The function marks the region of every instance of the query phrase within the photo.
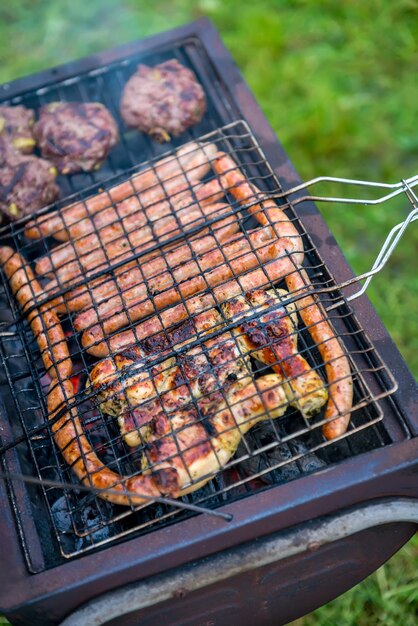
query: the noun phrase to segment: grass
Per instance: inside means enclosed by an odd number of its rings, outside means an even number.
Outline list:
[[[418,135],[417,116],[418,4],[416,0],[322,1],[259,0],[252,2],[240,0],[150,0],[141,2],[132,0],[71,1],[17,0],[0,5],[0,82],[181,24],[204,14],[213,19],[268,118],[303,179],[323,174],[390,182],[417,174]],[[417,622],[418,588],[417,574],[418,542],[415,538],[385,566],[361,585],[297,623],[304,626],[340,624],[344,626],[414,626]],[[412,225],[384,271],[371,285],[368,294],[412,371],[418,375],[418,275],[417,271],[418,227]],[[411,206],[404,197],[395,202],[373,208],[323,205],[320,209],[355,271],[361,273],[370,267],[386,235],[394,225],[405,218]],[[349,190],[329,186],[324,192],[343,194]]]

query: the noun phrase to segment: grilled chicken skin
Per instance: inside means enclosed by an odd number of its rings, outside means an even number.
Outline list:
[[[178,483],[178,491],[169,495],[178,496],[193,492],[200,488],[210,480],[216,472],[222,470],[234,454],[243,436],[257,423],[267,419],[278,418],[286,411],[288,404],[281,382],[281,377],[275,373],[263,377],[242,387],[233,385],[224,400],[203,398],[190,408],[177,411],[169,415],[164,411],[154,414],[148,425],[147,443],[142,459],[142,466],[145,475],[163,470],[174,470]]]
[[[310,416],[321,408],[327,400],[328,394],[323,381],[317,372],[313,370],[298,350],[296,329],[297,321],[296,308],[294,304],[290,304],[285,307],[281,304],[281,299],[290,295],[284,290],[272,291],[254,290],[230,300],[222,306],[226,317],[235,321],[242,319],[241,323],[235,328],[234,332],[242,351],[247,353],[251,353],[253,357],[272,367],[274,371],[282,376],[285,392],[290,404],[296,408],[306,417]],[[266,313],[262,314],[263,309],[269,309]]]
[[[199,489],[229,462],[244,435],[260,420],[281,417],[291,403],[308,417],[326,402],[327,394],[323,381],[298,352],[296,342],[297,318],[294,305],[282,306],[282,299],[288,292],[254,290],[231,300],[222,306],[224,317],[213,307],[169,331],[150,337],[123,353],[99,362],[91,372],[90,384],[98,399],[103,411],[116,417],[124,440],[129,446],[138,446],[143,480],[158,474],[160,488],[164,494],[176,497]],[[250,368],[250,355],[272,367],[276,372],[254,380]],[[233,329],[222,331],[225,317],[233,323]],[[198,337],[204,337],[200,346],[186,346]],[[214,337],[208,335],[216,330],[221,332]],[[167,473],[166,485],[163,479]]]
[[[222,317],[214,308],[195,317],[193,324],[189,321],[172,332],[153,337],[151,346],[144,341],[128,354],[119,355],[114,361],[107,359],[96,365],[90,376],[90,384],[97,393],[103,410],[117,417],[122,434],[128,445],[142,447],[141,468],[144,479],[157,473],[160,481],[166,472],[169,479],[164,487],[164,494],[176,497],[197,490],[223,468],[235,452],[243,435],[259,421],[278,417],[286,411],[288,404],[280,375],[268,374],[254,382],[250,374],[249,356],[241,351],[232,333],[228,331],[206,341],[201,345],[182,352],[159,363],[157,370],[152,363],[152,352],[157,345],[162,355],[177,343],[178,348],[196,338],[196,334],[214,330],[222,325]]]
[[[248,357],[241,356],[239,349],[231,333],[225,333],[204,343],[204,347],[198,346],[153,364],[153,359],[163,356],[175,346],[177,350],[208,330],[212,332],[222,324],[222,319],[215,309],[211,309],[196,316],[194,321],[188,320],[169,333],[161,333],[112,358],[106,359],[95,366],[90,375],[90,386],[96,394],[103,412],[117,417],[121,432],[127,444],[131,446],[139,446],[146,437],[148,423],[156,413],[163,411],[170,414],[186,407],[194,400],[204,397],[213,399],[213,393],[222,389],[226,392],[233,384],[237,389],[250,382]]]

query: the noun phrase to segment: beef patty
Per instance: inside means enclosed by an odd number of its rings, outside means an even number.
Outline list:
[[[120,106],[121,115],[127,126],[147,133],[160,142],[168,141],[171,135],[176,137],[201,120],[205,112],[206,102],[203,88],[197,81],[195,74],[189,69],[183,66],[175,58],[153,67],[139,65],[136,71],[127,82],[123,91]]]
[[[22,155],[5,139],[0,137],[0,210],[1,218],[6,215],[10,220],[15,220],[25,215],[30,214],[56,200],[59,195],[59,188],[55,182],[57,171],[51,162],[33,155]]]
[[[0,137],[7,139],[18,151],[24,154],[28,154],[32,152],[35,146],[34,131],[34,114],[33,110],[28,109],[23,106],[0,106]]]
[[[117,124],[108,109],[102,103],[55,102],[42,107],[38,121],[35,125],[35,134],[42,156],[52,161],[61,173],[66,174],[82,171],[88,171],[99,168],[114,145],[118,142],[119,136]]]

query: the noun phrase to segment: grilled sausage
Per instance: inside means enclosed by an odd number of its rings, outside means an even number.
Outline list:
[[[215,159],[213,165],[214,170],[218,174],[222,187],[227,191],[231,193],[240,204],[245,205],[252,203],[247,209],[257,220],[263,226],[270,227],[272,232],[271,237],[286,237],[292,242],[292,249],[288,251],[292,256],[294,264],[303,264],[304,251],[302,239],[297,229],[291,221],[272,199],[262,199],[266,196],[255,185],[249,182],[238,168],[232,158],[224,153],[219,153]],[[253,204],[259,199],[259,203]]]
[[[108,319],[100,319],[99,323],[86,331],[87,335],[96,341],[103,339],[103,333],[114,332],[120,328],[151,314],[195,293],[220,284],[248,270],[277,257],[280,246],[276,240],[267,239],[265,231],[259,230],[249,234],[250,244],[245,236],[240,235],[234,242],[223,245],[222,250],[216,249],[204,254],[197,263],[193,261],[175,271],[166,274],[151,283],[141,285],[132,292],[132,300],[125,301],[126,309],[120,313],[114,314]],[[152,290],[159,291],[152,299],[147,295],[151,285]]]
[[[72,469],[81,482],[99,490],[98,494],[101,498],[119,505],[127,506],[148,504],[150,500],[136,496],[128,495],[126,491],[152,497],[161,496],[162,490],[159,486],[170,485],[170,493],[178,496],[180,491],[177,485],[177,476],[174,470],[161,468],[150,473],[126,478],[104,465],[91,446],[83,431],[76,408],[66,408],[74,397],[72,382],[66,379],[60,386],[53,380],[50,386],[47,401],[48,412],[51,422],[55,442],[67,463]],[[110,489],[119,493],[106,493],[106,489]]]
[[[217,223],[214,232],[215,236],[204,235],[206,229],[198,236],[191,238],[188,244],[168,245],[164,251],[154,250],[137,260],[129,262],[113,272],[114,276],[104,275],[65,293],[62,297],[56,299],[57,305],[56,310],[64,315],[68,311],[82,311],[96,306],[102,302],[120,294],[144,281],[144,271],[146,277],[156,276],[162,271],[167,269],[167,258],[174,263],[173,267],[190,260],[193,256],[215,248],[235,235],[238,227],[238,222],[231,216]],[[55,294],[59,288],[58,280],[48,282],[45,288],[45,292],[50,295]],[[213,208],[215,213],[227,211],[227,207],[221,205],[217,208],[215,204]]]
[[[45,369],[52,378],[63,380],[71,376],[71,363],[65,338],[60,322],[52,307],[54,303],[35,308],[31,308],[44,293],[27,262],[16,252],[8,247],[0,247],[0,262],[9,281],[11,289],[27,319],[38,343]]]
[[[214,237],[208,235],[190,242],[151,260],[143,262],[133,269],[102,284],[84,295],[93,303],[75,318],[74,327],[78,331],[88,328],[95,323],[130,307],[132,302],[141,302],[148,299],[150,293],[157,292],[161,293],[172,287],[174,283],[190,279],[204,271],[204,264],[208,254],[204,255],[201,261],[193,261],[204,253],[212,254],[209,258],[211,263],[215,263],[214,251],[219,252],[218,243]],[[69,300],[69,308],[74,304]]]
[[[195,181],[203,177],[210,167],[210,161],[216,153],[217,149],[215,145],[211,144],[201,145],[193,142],[181,147],[176,154],[168,157],[156,163],[154,168],[149,168],[136,174],[126,181],[104,192],[95,195],[85,201],[76,203],[50,214],[43,215],[29,222],[25,229],[25,235],[32,240],[52,235],[60,241],[67,241],[70,237],[69,228],[81,220],[131,196],[133,192],[142,192],[152,187],[159,186],[162,182],[178,176],[184,174],[189,181]]]
[[[49,253],[38,260],[35,267],[37,274],[42,275],[47,275],[54,272],[63,266],[101,247],[108,242],[111,242],[125,236],[125,230],[121,223],[120,217],[127,217],[126,232],[129,232],[136,228],[141,228],[147,223],[145,212],[140,210],[141,206],[138,198],[134,196],[122,202],[112,210],[115,215],[112,223],[96,233],[88,231],[86,235],[78,239],[66,242],[52,249]],[[92,230],[94,230],[94,223],[91,219]]]
[[[153,223],[155,236],[165,233],[172,236],[179,230],[179,224],[196,226],[202,218],[206,219],[209,211],[204,208],[218,201],[224,194],[217,179],[205,184],[200,184],[194,187],[189,192],[185,183],[179,184],[176,179],[164,183],[165,192],[170,195],[170,201],[165,200],[153,190],[148,190],[138,196],[133,196],[113,207],[99,212],[95,215],[78,223],[70,228],[71,240],[56,247],[45,256],[38,260],[35,269],[38,274],[45,275],[54,271],[76,259],[82,260],[83,255],[88,255],[99,248],[104,249],[105,244],[125,238],[127,234],[144,226],[148,221]],[[192,192],[197,200],[197,204],[193,202]],[[172,215],[170,221],[162,218]],[[170,234],[170,226],[174,232]]]
[[[291,247],[291,242],[283,238],[273,243],[269,248],[264,248],[265,254],[261,255],[259,250],[256,255],[260,258],[256,265],[263,262],[263,268],[258,267],[250,272],[249,268],[241,267],[239,277],[229,280],[211,289],[214,303],[221,304],[230,298],[255,288],[270,288],[276,282],[294,269],[293,263],[287,254],[287,246]],[[82,340],[82,345],[91,354],[97,357],[105,357],[112,353],[121,351],[151,333],[158,332],[163,329],[159,317],[163,318],[165,327],[178,323],[188,315],[187,311],[192,311],[204,294],[193,297],[186,301],[187,308],[182,305],[175,306],[128,330],[103,339],[100,328],[96,326],[83,333]]]
[[[108,269],[111,263],[120,263],[125,260],[130,260],[133,254],[144,251],[144,246],[150,247],[158,242],[169,241],[173,236],[182,234],[186,230],[206,221],[207,217],[202,215],[201,207],[190,207],[190,211],[182,211],[174,215],[167,216],[154,223],[145,224],[136,230],[135,223],[131,224],[131,232],[110,242],[103,246],[81,256],[75,260],[63,265],[54,272],[58,285],[71,285],[83,276],[88,276],[102,270]],[[213,205],[205,208],[205,212],[220,217],[230,212],[228,205]],[[239,228],[238,223],[231,215],[228,224],[235,224],[235,231]],[[220,227],[216,224],[212,227],[215,232]],[[117,230],[120,225],[116,224],[112,230]]]
[[[324,418],[329,421],[323,427],[323,433],[327,439],[332,440],[344,434],[349,424],[353,398],[353,386],[349,362],[344,350],[330,324],[326,318],[326,314],[317,300],[309,294],[298,300],[298,311],[317,346],[324,362],[327,376],[329,397]],[[286,275],[286,284],[292,295],[301,295],[309,292],[311,283],[304,269],[300,268]]]
[[[131,271],[123,274],[116,281],[114,292],[116,298],[110,298],[110,293],[107,289],[101,298],[94,298],[95,303],[99,305],[96,310],[92,307],[82,313],[76,318],[75,325],[76,330],[81,330],[122,310],[126,312],[132,304],[139,304],[148,299],[150,293],[158,297],[176,284],[186,283],[184,290],[193,291],[195,283],[200,285],[200,273],[214,269],[228,259],[233,259],[238,253],[243,253],[250,248],[246,239],[240,234],[225,242],[225,251],[220,250],[217,241],[210,235],[185,244],[163,256],[157,257],[140,265],[135,272]],[[166,300],[170,297],[164,296],[160,300]],[[199,281],[192,282],[196,277]]]

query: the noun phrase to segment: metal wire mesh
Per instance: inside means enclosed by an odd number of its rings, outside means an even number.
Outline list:
[[[125,181],[110,180],[92,202],[102,201],[93,218],[89,192],[71,199],[72,209],[64,207],[55,215],[56,229],[43,239],[24,236],[51,225],[50,213],[41,212],[34,224],[26,220],[3,231],[2,240],[22,255],[31,296],[22,310],[3,277],[2,305],[1,382],[7,389],[7,410],[15,414],[13,425],[3,438],[1,453],[9,470],[16,467],[11,455],[18,452],[18,467],[38,476],[40,480],[78,484],[74,471],[80,463],[86,468],[88,457],[78,432],[71,468],[52,442],[76,418],[62,405],[52,419],[44,401],[51,382],[27,319],[40,319],[58,374],[57,386],[62,386],[59,344],[45,326],[44,313],[58,309],[72,364],[73,406],[92,450],[106,467],[124,477],[152,477],[165,468],[174,468],[179,476],[182,500],[212,508],[314,471],[329,463],[387,443],[384,433],[373,427],[384,417],[378,401],[395,390],[395,383],[336,286],[289,203],[282,200],[286,218],[273,219],[261,201],[281,193],[277,180],[246,123],[238,121],[202,137],[187,153],[201,161],[184,164],[177,154],[167,155],[170,173],[162,175],[161,162],[155,159],[135,169]],[[68,558],[135,532],[145,532],[191,514],[161,503],[143,507],[133,498],[125,509],[91,494],[45,485],[39,486],[61,554]],[[302,314],[314,306],[305,299],[313,291],[321,294],[319,302],[345,358],[349,360],[351,370],[331,385],[318,342],[312,337],[315,320],[307,327]],[[344,385],[349,377],[354,390],[349,426],[336,440],[328,440],[320,430],[325,423],[325,393],[338,403],[337,383]],[[216,168],[219,151],[232,158],[251,186],[252,198],[237,199],[244,182],[228,187]],[[303,243],[303,273],[290,237],[281,248],[283,228],[292,223]],[[298,277],[299,288],[292,292],[285,277],[289,272]],[[101,469],[87,475],[85,482],[98,485]],[[348,411],[337,406],[335,415],[340,420]],[[43,292],[34,288],[34,270]],[[63,243],[50,238],[58,233]]]

